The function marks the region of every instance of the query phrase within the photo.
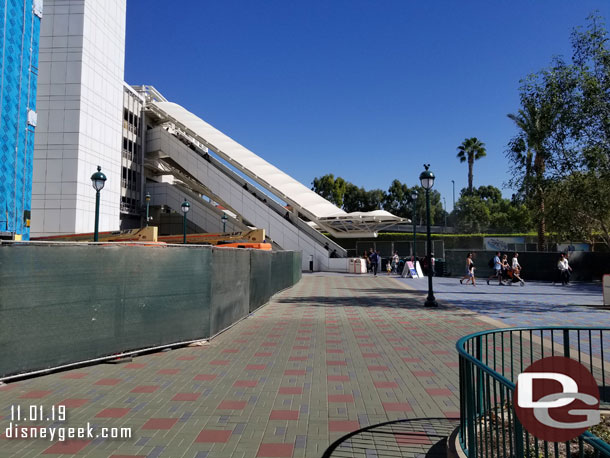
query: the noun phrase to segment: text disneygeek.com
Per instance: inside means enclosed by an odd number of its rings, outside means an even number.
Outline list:
[[[99,438],[122,439],[130,439],[132,434],[131,428],[123,427],[122,428],[96,427],[87,422],[85,426],[80,427],[48,426],[27,426],[15,424],[11,422],[5,430],[5,435],[6,439],[47,439],[50,441],[64,441],[74,439],[92,439]]]

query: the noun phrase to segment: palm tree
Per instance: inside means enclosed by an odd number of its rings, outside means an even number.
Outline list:
[[[458,148],[458,152],[457,156],[460,160],[460,162],[468,162],[468,190],[471,194],[473,190],[473,171],[474,161],[486,156],[485,144],[483,143],[475,137],[464,139],[462,144]]]
[[[515,122],[521,132],[511,149],[513,156],[517,163],[521,165],[524,171],[523,181],[521,186],[526,198],[532,199],[536,207],[534,214],[537,223],[538,241],[538,250],[543,252],[545,243],[546,222],[545,213],[544,177],[548,152],[544,144],[552,132],[554,116],[551,104],[538,103],[531,99],[524,102],[524,108],[519,110],[517,114],[507,114],[508,118]]]

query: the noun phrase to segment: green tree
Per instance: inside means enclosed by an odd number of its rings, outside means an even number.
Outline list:
[[[471,193],[473,189],[473,173],[474,161],[486,156],[486,151],[484,143],[483,143],[475,137],[465,139],[459,147],[457,156],[462,163],[467,161],[468,165],[468,189]]]
[[[347,182],[343,178],[339,177],[335,178],[333,174],[328,174],[318,178],[314,178],[311,189],[326,199],[339,207],[343,207],[343,201],[347,186]]]
[[[384,197],[383,206],[384,210],[388,211],[393,214],[405,218],[412,218],[412,208],[413,208],[411,195],[409,187],[405,184],[401,183],[398,179],[393,180],[393,181]]]

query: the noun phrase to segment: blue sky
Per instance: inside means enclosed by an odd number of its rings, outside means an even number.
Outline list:
[[[475,164],[474,186],[492,184],[501,188],[508,198],[513,191],[502,186],[509,179],[505,145],[517,131],[505,114],[517,111],[519,79],[548,65],[554,55],[571,56],[570,34],[573,27],[584,24],[587,16],[595,10],[610,20],[609,0],[467,1],[373,1],[351,0],[270,1],[128,0],[125,79],[130,84],[152,84],[170,100],[180,104],[309,187],[316,176],[332,173],[368,189],[387,189],[394,178],[413,186],[426,161],[437,176],[436,186],[452,209],[452,180],[455,180],[456,196],[467,183],[467,166],[456,159],[456,147],[467,137],[476,136],[486,144],[488,155]]]

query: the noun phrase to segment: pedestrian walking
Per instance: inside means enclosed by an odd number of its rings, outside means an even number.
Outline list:
[[[378,267],[380,261],[380,257],[378,252],[372,251],[372,252],[370,256],[371,268],[373,272],[374,276],[376,276]]]
[[[468,253],[466,260],[466,272],[464,276],[460,280],[460,284],[464,284],[463,281],[466,280],[466,285],[470,280],[474,286],[476,287],[476,282],[474,274],[475,269],[473,259],[473,255],[472,253]]]
[[[558,262],[557,267],[559,271],[560,278],[562,285],[568,285],[570,280],[572,269],[569,264],[567,257],[564,253],[561,253],[560,258]]]
[[[494,260],[490,260],[490,267],[492,263],[493,265],[494,273],[488,277],[487,282],[488,286],[490,284],[490,280],[494,278],[498,278],[499,282],[499,285],[502,285],[502,266],[500,257],[501,253],[497,251],[493,259]]]
[[[392,257],[391,261],[392,271],[393,272],[397,274],[400,272],[398,271],[400,259],[397,251],[395,251],[393,256]]]
[[[513,282],[515,279],[519,281],[521,286],[524,286],[525,284],[524,280],[521,278],[521,274],[522,268],[518,260],[518,256],[519,256],[517,252],[515,252],[511,261],[511,265],[513,278]]]
[[[502,254],[501,265],[501,277],[500,284],[505,286],[510,285],[511,277],[512,273],[511,271],[511,267],[508,262],[507,256],[505,253],[503,256]]]

